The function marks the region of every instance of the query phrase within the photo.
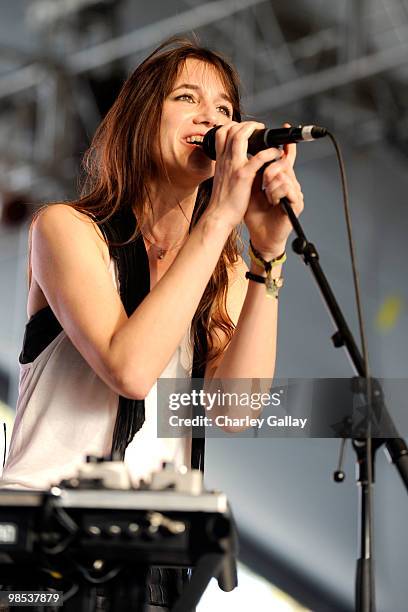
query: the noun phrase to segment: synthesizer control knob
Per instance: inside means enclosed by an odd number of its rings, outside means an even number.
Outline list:
[[[104,567],[105,565],[104,561],[100,559],[96,559],[93,563],[93,569],[97,571],[101,571]]]
[[[141,533],[141,529],[139,524],[138,523],[132,522],[131,524],[130,522],[125,531],[125,532],[128,537],[134,539],[132,538],[140,537]]]
[[[88,534],[95,537],[101,535],[101,530],[99,526],[95,525],[90,525],[87,529]]]
[[[184,532],[186,528],[185,523],[171,519],[158,512],[153,512],[148,515],[148,517],[150,524],[148,528],[148,533],[153,536],[160,531],[161,533],[169,535],[178,535]]]
[[[122,534],[122,530],[120,526],[115,524],[113,524],[109,526],[107,530],[108,535],[112,537],[118,537]]]

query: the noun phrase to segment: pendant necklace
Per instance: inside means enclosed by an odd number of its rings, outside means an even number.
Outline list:
[[[149,239],[145,234],[142,234],[146,241],[157,249],[158,249],[157,255],[157,259],[162,260],[163,260],[166,255],[170,252],[173,251],[179,247],[183,244],[184,240],[181,242],[170,248],[166,248],[166,249],[159,246],[154,242]]]

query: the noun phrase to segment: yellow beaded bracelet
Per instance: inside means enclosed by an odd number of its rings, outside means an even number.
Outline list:
[[[249,253],[251,260],[261,267],[263,267],[266,273],[266,277],[265,281],[266,291],[268,295],[275,295],[276,290],[280,287],[276,285],[275,279],[273,279],[271,275],[272,269],[274,267],[284,263],[287,260],[286,251],[285,251],[279,256],[267,262],[258,251],[254,247],[250,239],[249,246]]]
[[[286,251],[277,257],[267,262],[257,250],[256,250],[251,241],[249,243],[249,253],[251,260],[258,264],[259,266],[264,268],[267,273],[271,269],[276,266],[284,263],[287,258]]]
[[[249,255],[253,262],[265,270],[266,274],[265,284],[266,294],[270,296],[276,295],[283,283],[283,281],[281,285],[277,285],[276,280],[272,276],[272,268],[281,264],[285,263],[286,259],[286,251],[283,251],[282,255],[280,255],[269,261],[263,258],[260,252],[256,250],[250,239],[249,244]],[[282,279],[277,279],[280,281]]]

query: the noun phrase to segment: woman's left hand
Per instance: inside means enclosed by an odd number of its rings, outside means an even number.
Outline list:
[[[268,260],[278,256],[284,251],[287,239],[292,229],[290,221],[279,202],[283,197],[287,197],[296,215],[300,215],[304,207],[303,196],[300,185],[296,178],[293,168],[296,157],[296,144],[290,144],[284,146],[280,159],[272,163],[264,170],[262,175],[256,177],[252,188],[251,199],[244,217],[244,221],[248,229],[253,246]],[[288,123],[283,127],[291,127]]]

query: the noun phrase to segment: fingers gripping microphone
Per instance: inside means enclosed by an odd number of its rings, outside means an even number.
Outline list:
[[[269,148],[297,142],[314,140],[326,136],[327,132],[326,128],[312,125],[302,126],[273,129],[264,128],[266,129],[255,130],[248,140],[248,154],[254,155],[260,151]],[[222,126],[218,126],[209,130],[203,138],[202,147],[207,156],[216,161],[215,132]]]

